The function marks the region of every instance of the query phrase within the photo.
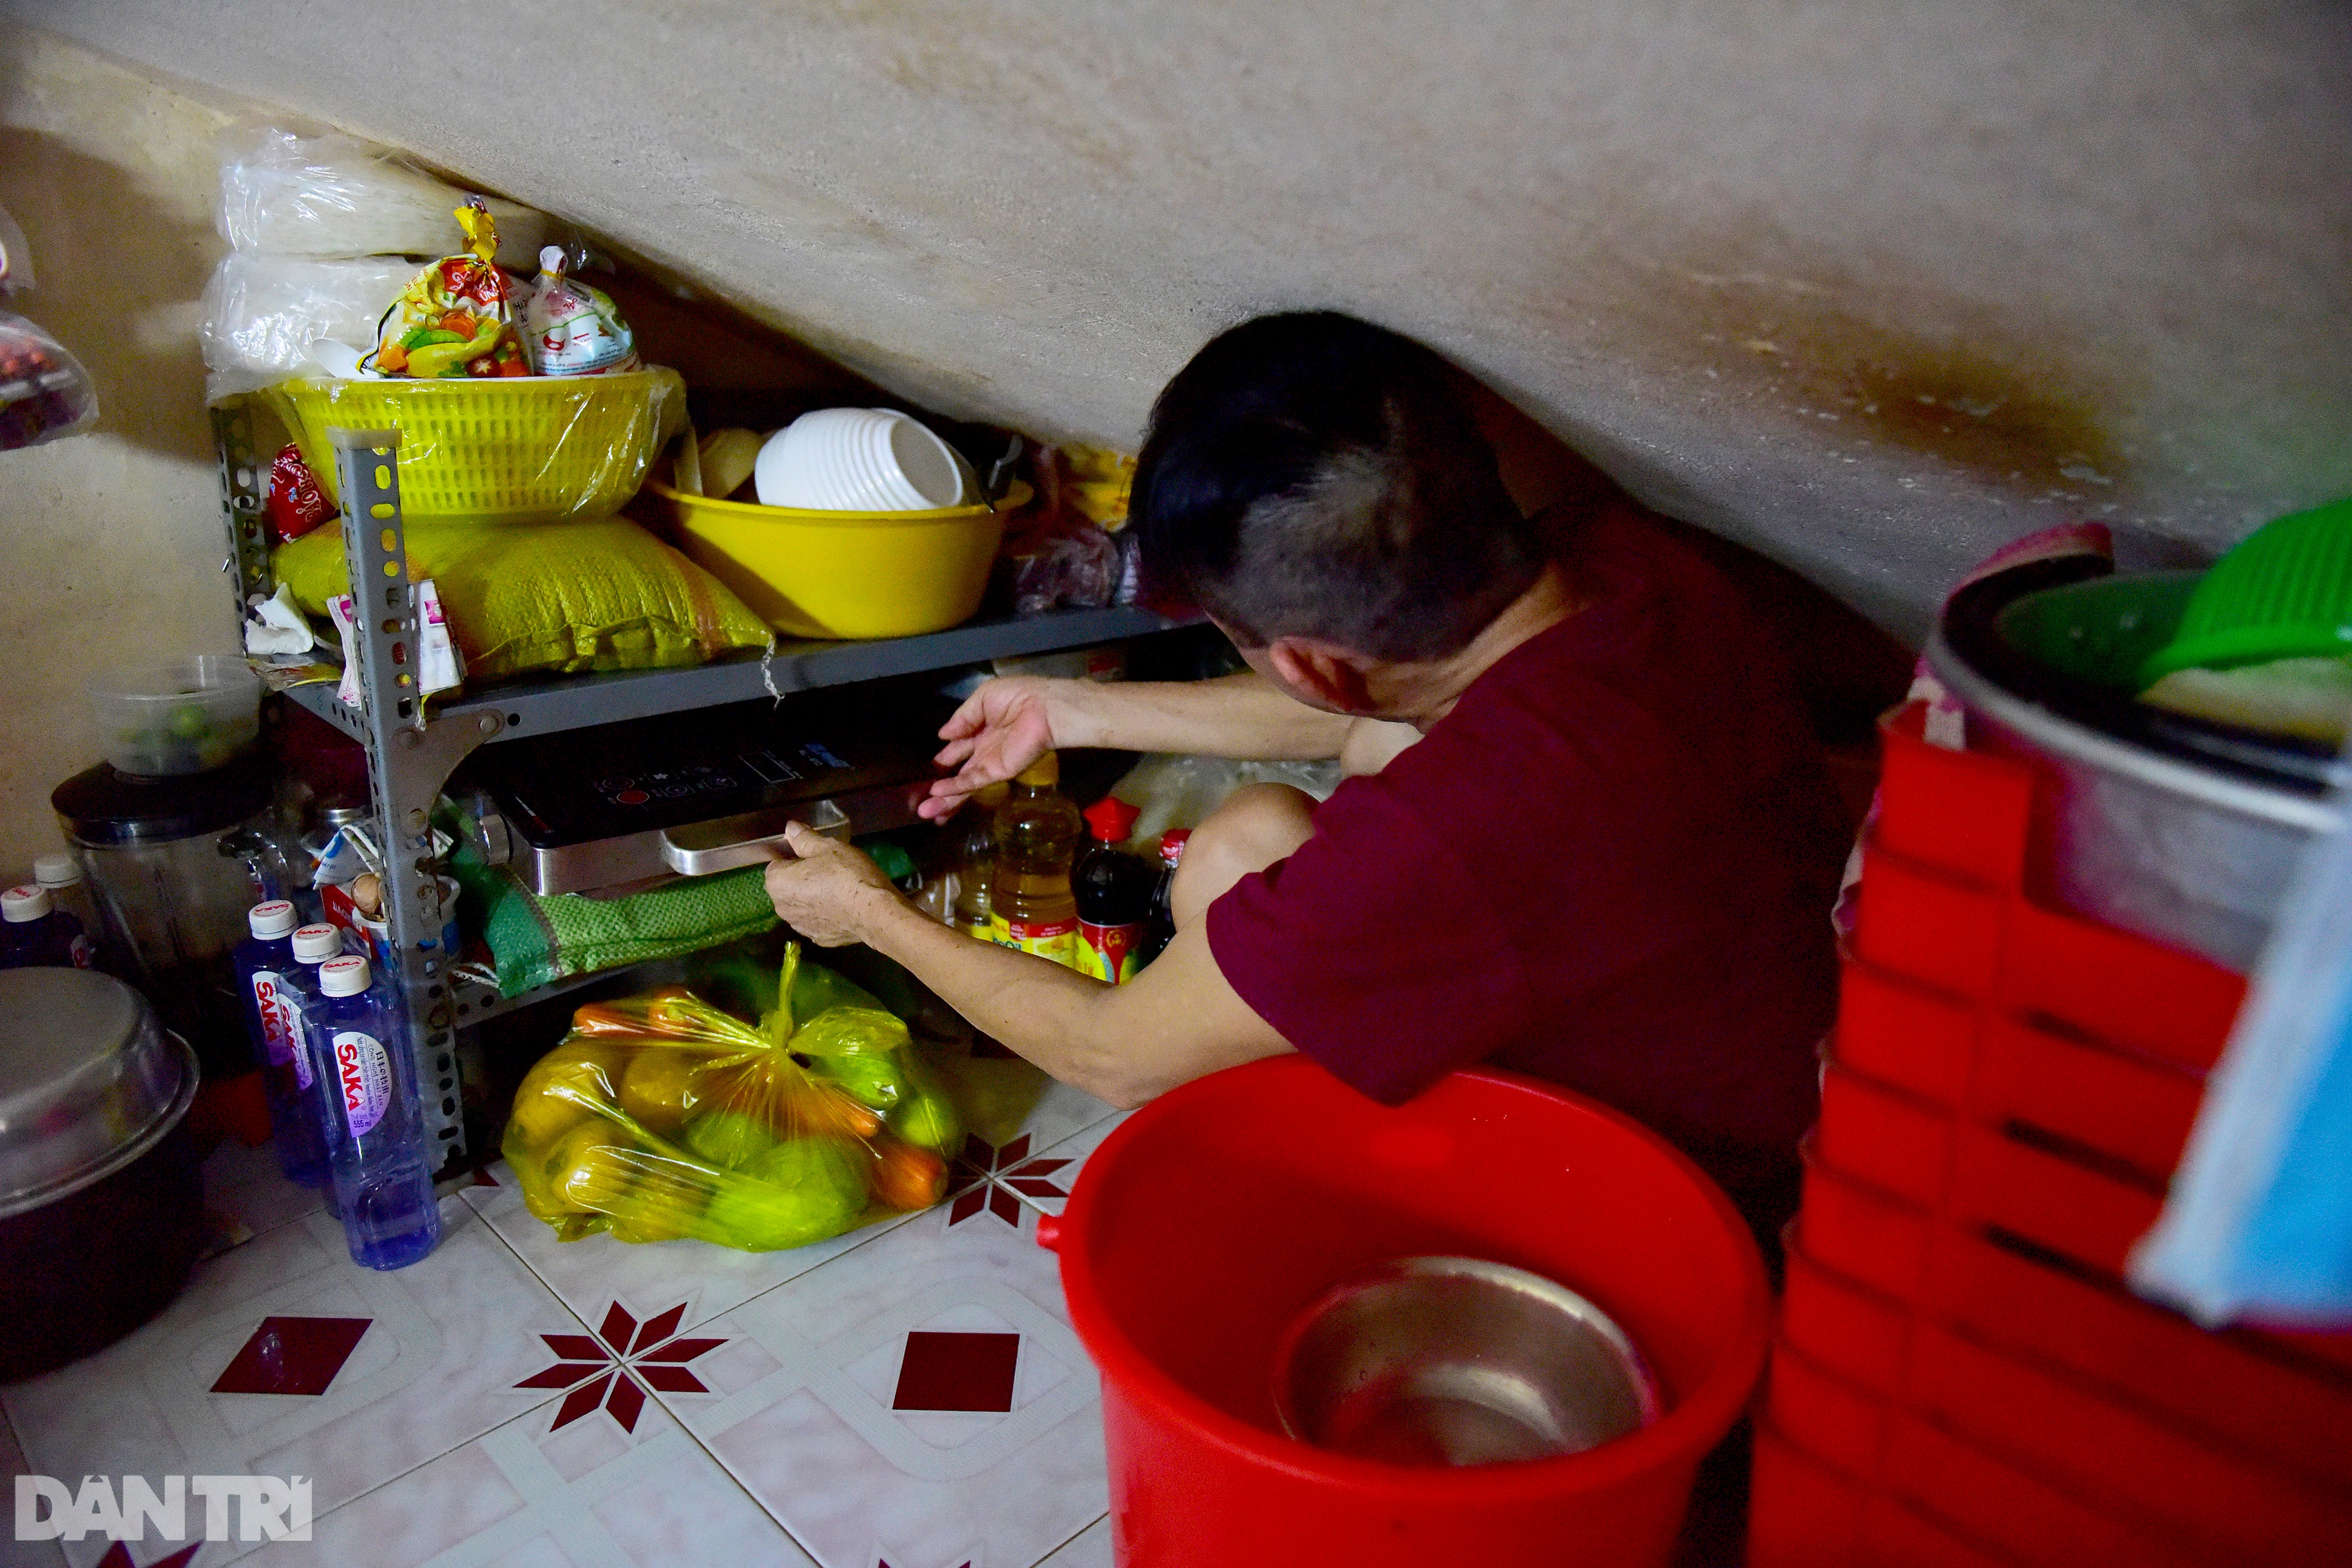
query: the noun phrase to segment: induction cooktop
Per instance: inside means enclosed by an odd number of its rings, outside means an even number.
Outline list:
[[[798,821],[846,837],[908,826],[936,776],[937,731],[956,705],[929,688],[860,685],[793,694],[780,702],[760,701],[495,744],[472,754],[450,789],[472,814],[487,859],[512,865],[525,884],[539,894],[623,890],[679,875],[707,874],[772,858],[788,821]]]

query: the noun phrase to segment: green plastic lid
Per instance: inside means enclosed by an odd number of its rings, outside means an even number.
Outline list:
[[[2172,641],[2147,660],[2139,672],[2142,686],[2177,671],[2194,667],[2226,668],[2293,657],[2352,656],[2352,498],[2273,520],[2242,541],[2207,573],[2190,599]]]

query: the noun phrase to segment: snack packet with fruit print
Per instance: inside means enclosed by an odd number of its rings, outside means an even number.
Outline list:
[[[532,373],[514,319],[515,280],[494,264],[498,240],[494,222],[486,205],[471,201],[455,213],[468,239],[468,252],[444,257],[424,269],[387,310],[378,328],[378,346],[362,362],[362,368],[388,376],[421,379],[475,379]]]

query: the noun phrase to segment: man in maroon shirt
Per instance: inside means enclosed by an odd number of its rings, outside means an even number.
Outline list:
[[[948,726],[933,816],[1056,746],[1342,759],[1350,775],[1325,804],[1272,785],[1243,790],[1194,832],[1174,889],[1175,940],[1133,984],[1115,988],[937,925],[894,893],[862,855],[809,833],[768,876],[778,914],[820,945],[865,942],[903,963],[979,1027],[1064,1080],[1125,1105],[1222,1067],[1295,1049],[1372,1098],[1400,1103],[1457,1067],[1490,1061],[1616,1104],[1675,1141],[1724,1185],[1766,1238],[1795,1206],[1797,1143],[1816,1107],[1816,1044],[1833,1013],[1834,967],[1828,914],[1842,852],[1840,813],[1785,659],[1742,592],[1696,549],[1612,490],[1533,517],[1521,516],[1437,356],[1387,331],[1334,314],[1261,318],[1212,341],[1162,393],[1139,467],[1131,510],[1150,581],[1198,605],[1233,639],[1253,674],[1190,686],[999,679],[984,685]]]

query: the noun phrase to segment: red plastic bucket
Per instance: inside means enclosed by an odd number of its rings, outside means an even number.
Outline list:
[[[1086,1165],[1059,1225],[1040,1231],[1057,1249],[1072,1321],[1101,1372],[1116,1560],[1126,1568],[1260,1568],[1275,1563],[1426,1568],[1447,1564],[1663,1564],[1669,1562],[1696,1464],[1738,1417],[1759,1377],[1769,1332],[1769,1293],[1756,1247],[1728,1199],[1673,1147],[1618,1113],[1547,1085],[1494,1071],[1456,1073],[1402,1109],[1380,1107],[1294,1056],[1222,1071],[1166,1094],[1118,1127]],[[1483,1257],[1537,1271],[1586,1295],[1626,1329],[1662,1382],[1666,1414],[1646,1430],[1582,1453],[1518,1464],[1411,1469],[1315,1449],[1279,1434],[1270,1374],[1280,1332],[1328,1286],[1380,1260],[1429,1253]]]

